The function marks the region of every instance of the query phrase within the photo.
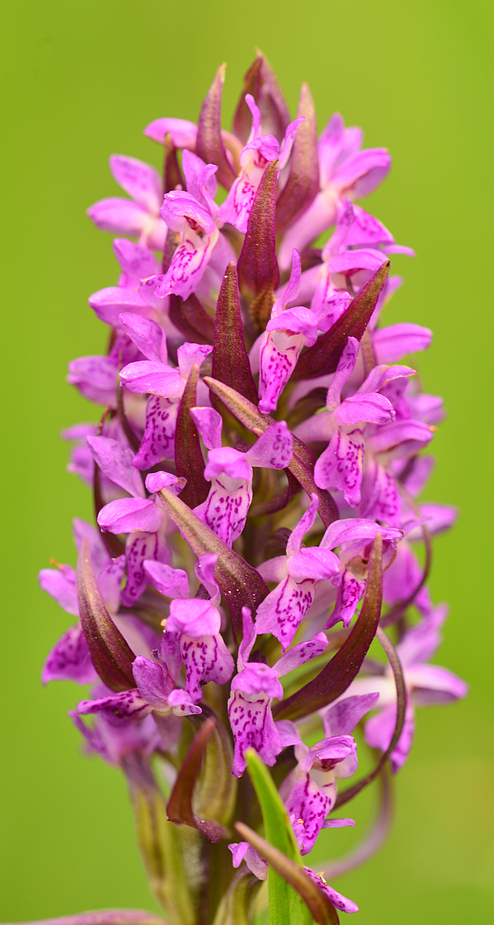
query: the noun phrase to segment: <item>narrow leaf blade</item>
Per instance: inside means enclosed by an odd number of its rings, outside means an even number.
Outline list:
[[[302,860],[293,831],[285,808],[270,772],[253,749],[248,749],[245,754],[249,773],[261,807],[267,840],[302,867]]]
[[[298,719],[327,705],[343,694],[358,673],[367,652],[376,633],[381,612],[382,598],[382,536],[378,533],[374,542],[369,562],[367,586],[363,604],[360,614],[350,634],[335,655],[316,677],[300,690],[287,699],[277,704],[273,710],[276,719]]]
[[[293,831],[284,806],[270,773],[253,749],[246,751],[248,770],[261,807],[267,841],[300,870],[303,865]],[[268,876],[269,880],[269,923],[288,922],[292,925],[300,921],[300,925],[307,919],[305,912],[298,899],[293,893],[286,878],[277,868],[270,864]]]
[[[308,876],[303,869],[269,842],[245,824],[239,822],[234,825],[243,839],[251,844],[268,863],[271,868],[288,884],[294,888],[302,898],[313,920],[319,925],[339,925],[339,919],[334,907],[326,896]],[[277,917],[272,920],[274,925],[298,925],[303,922],[310,922],[310,918],[303,916],[302,909],[297,919],[293,914],[293,909],[288,911],[288,916],[283,918],[276,912]],[[270,879],[270,912],[272,900]]]

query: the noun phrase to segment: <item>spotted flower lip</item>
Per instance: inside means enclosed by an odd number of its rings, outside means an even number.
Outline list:
[[[292,255],[292,266],[289,282],[282,294],[274,303],[271,313],[271,317],[266,326],[266,332],[262,335],[254,349],[254,357],[259,354],[259,408],[264,414],[276,410],[278,400],[294,369],[303,346],[312,346],[317,338],[318,320],[311,310],[299,305],[288,310],[287,305],[298,298],[301,276],[301,260],[299,252],[295,248]]]
[[[159,212],[168,228],[180,236],[180,241],[173,255],[170,266],[167,272],[144,281],[144,285],[151,279],[155,285],[154,293],[159,299],[173,293],[185,299],[191,295],[203,276],[219,238],[219,228],[222,224],[219,209],[214,200],[217,186],[214,175],[218,168],[214,165],[206,165],[198,156],[184,149],[183,160],[183,167],[187,185],[189,191],[173,190],[165,194],[164,201]]]
[[[293,438],[285,422],[274,422],[244,454],[231,447],[223,447],[221,443],[221,417],[215,410],[204,408],[194,408],[190,411],[208,451],[208,461],[204,469],[204,478],[212,483],[207,499],[195,509],[196,515],[202,520],[230,547],[240,535],[244,528],[252,498],[253,467],[263,467],[278,470],[288,465],[293,453]]]
[[[270,560],[260,566],[261,575],[270,581],[278,579],[279,584],[265,599],[258,608],[256,620],[256,629],[258,633],[271,633],[279,639],[284,651],[290,645],[300,624],[311,605],[314,598],[317,582],[323,578],[337,585],[340,581],[340,563],[337,557],[331,550],[314,547],[302,548],[302,538],[314,524],[319,504],[318,496],[313,493],[310,506],[291,535],[287,545],[286,556]]]
[[[237,777],[241,776],[246,767],[245,752],[249,747],[254,747],[266,764],[273,765],[283,746],[278,727],[274,722],[271,707],[271,698],[283,698],[283,689],[279,678],[322,653],[329,644],[324,633],[317,634],[309,640],[293,647],[289,653],[284,654],[271,667],[261,662],[249,661],[258,633],[248,608],[243,608],[243,638],[239,648],[237,663],[238,671],[231,683],[231,694],[228,704],[229,717],[235,742],[235,751],[232,773]]]
[[[468,693],[463,679],[433,662],[448,608],[434,605],[429,586],[432,541],[456,521],[457,508],[422,499],[434,462],[427,449],[444,415],[442,398],[424,392],[419,374],[406,358],[430,347],[431,329],[396,317],[391,299],[404,280],[389,272],[395,254],[415,254],[359,202],[381,185],[392,165],[387,148],[362,148],[362,132],[335,112],[319,137],[311,89],[304,83],[293,120],[270,62],[259,51],[245,76],[231,131],[223,128],[222,100],[226,65],[219,66],[194,121],[164,116],[148,124],[143,134],[163,146],[163,173],[132,156],[112,155],[109,168],[124,193],[96,202],[87,213],[95,226],[113,233],[114,277],[89,297],[90,310],[106,327],[107,352],[74,358],[67,379],[98,410],[62,434],[72,445],[68,470],[82,478],[92,494],[96,525],[73,521],[79,568],[56,563],[40,572],[40,585],[69,615],[69,627],[47,655],[41,681],[67,680],[93,685],[69,714],[89,750],[120,770],[127,779],[144,865],[167,922],[191,924],[199,908],[209,922],[233,914],[250,921],[257,881],[270,878],[269,919],[286,921],[281,879],[300,891],[314,920],[337,921],[337,910],[353,914],[359,907],[332,888],[311,861],[322,831],[336,844],[340,828],[361,823],[337,811],[379,775],[381,805],[368,841],[342,862],[347,870],[376,848],[389,826],[392,772],[398,773],[411,752],[417,708],[456,701]],[[191,847],[208,866],[206,881],[191,859]],[[215,847],[227,843],[232,863]],[[234,827],[243,841],[230,843]]]

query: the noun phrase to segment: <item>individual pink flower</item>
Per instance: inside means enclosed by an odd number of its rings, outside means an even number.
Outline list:
[[[286,232],[280,247],[279,260],[281,269],[288,269],[293,247],[301,251],[320,234],[336,222],[338,205],[345,196],[352,200],[359,199],[368,195],[381,183],[389,171],[391,164],[391,158],[386,148],[378,148],[361,150],[362,136],[360,129],[354,128],[345,129],[342,117],[336,112],[328,123],[319,140],[320,191],[306,211]]]
[[[257,189],[267,165],[274,160],[278,160],[280,171],[286,165],[290,156],[296,132],[303,118],[296,119],[288,125],[281,146],[275,137],[270,134],[259,135],[261,123],[261,113],[252,95],[247,93],[245,100],[252,114],[252,126],[249,138],[240,155],[240,174],[231,187],[226,200],[221,207],[221,217],[223,222],[230,222],[241,232],[246,232],[250,213]]]
[[[89,208],[87,214],[99,229],[138,238],[139,244],[145,245],[152,249],[163,250],[167,231],[165,224],[160,216],[160,209],[163,199],[163,191],[161,179],[157,171],[149,165],[135,158],[122,155],[112,155],[110,159],[110,169],[116,181],[132,199],[114,197],[99,201]]]

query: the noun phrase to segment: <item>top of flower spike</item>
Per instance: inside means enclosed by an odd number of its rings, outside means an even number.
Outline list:
[[[407,352],[428,348],[432,332],[411,323],[379,328],[379,312],[401,281],[388,275],[388,254],[413,252],[396,244],[389,229],[354,202],[372,192],[390,171],[391,158],[385,148],[362,150],[362,134],[335,114],[317,140],[315,112],[308,88],[303,86],[296,118],[292,120],[271,67],[260,54],[246,76],[231,133],[221,127],[222,65],[202,105],[197,124],[174,118],[157,119],[144,132],[165,147],[164,183],[152,167],[118,154],[110,160],[114,176],[131,199],[105,199],[89,210],[95,225],[115,231],[116,283],[90,297],[91,308],[112,328],[108,355],[79,358],[70,365],[70,382],[106,409],[99,425],[71,429],[67,436],[77,441],[71,465],[91,484],[106,551],[93,565],[92,593],[99,615],[101,653],[118,652],[119,633],[132,624],[130,690],[94,691],[93,699],[80,702],[75,720],[92,748],[125,768],[129,748],[144,761],[155,747],[173,758],[176,804],[169,817],[202,830],[203,817],[184,807],[184,788],[194,763],[208,769],[212,748],[201,765],[212,714],[216,717],[215,748],[224,748],[215,789],[215,824],[231,825],[232,778],[243,775],[252,746],[266,765],[274,766],[283,749],[294,747],[280,791],[302,853],[310,852],[322,828],[352,823],[326,816],[335,806],[337,780],[354,774],[357,761],[351,723],[378,709],[365,725],[367,742],[390,754],[395,771],[407,755],[413,731],[412,706],[465,695],[464,684],[446,671],[426,664],[437,640],[438,622],[413,545],[452,523],[454,511],[414,501],[431,467],[417,453],[428,444],[441,414],[441,400],[423,394],[413,368],[398,364]],[[49,657],[44,678],[95,679],[88,657],[97,643],[84,635],[85,618],[64,635]],[[420,614],[420,622],[406,630],[396,649],[404,675],[366,658],[379,619],[382,595],[388,609],[384,619],[405,627],[410,605]],[[76,617],[80,610],[70,565],[41,575],[42,585]],[[257,877],[267,875],[262,858],[246,842],[231,846],[236,867],[244,860]],[[307,869],[307,874],[331,904],[351,913],[357,908]],[[317,745],[306,745],[296,722],[305,710],[320,727]],[[143,619],[155,638],[146,651],[138,648],[134,622]],[[194,740],[186,757],[181,728],[192,716]],[[333,230],[323,249],[310,247],[320,233]],[[216,202],[217,182],[228,191],[222,206]],[[198,768],[194,804],[198,804],[203,772]],[[94,730],[83,724],[82,715],[95,717]]]

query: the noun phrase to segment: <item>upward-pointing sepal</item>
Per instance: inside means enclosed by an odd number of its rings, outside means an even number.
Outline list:
[[[135,656],[123,636],[114,623],[102,600],[96,581],[91,561],[88,541],[85,538],[80,550],[77,568],[77,590],[82,628],[95,669],[103,682],[113,691],[120,693],[136,687],[132,672],[132,666]]]

